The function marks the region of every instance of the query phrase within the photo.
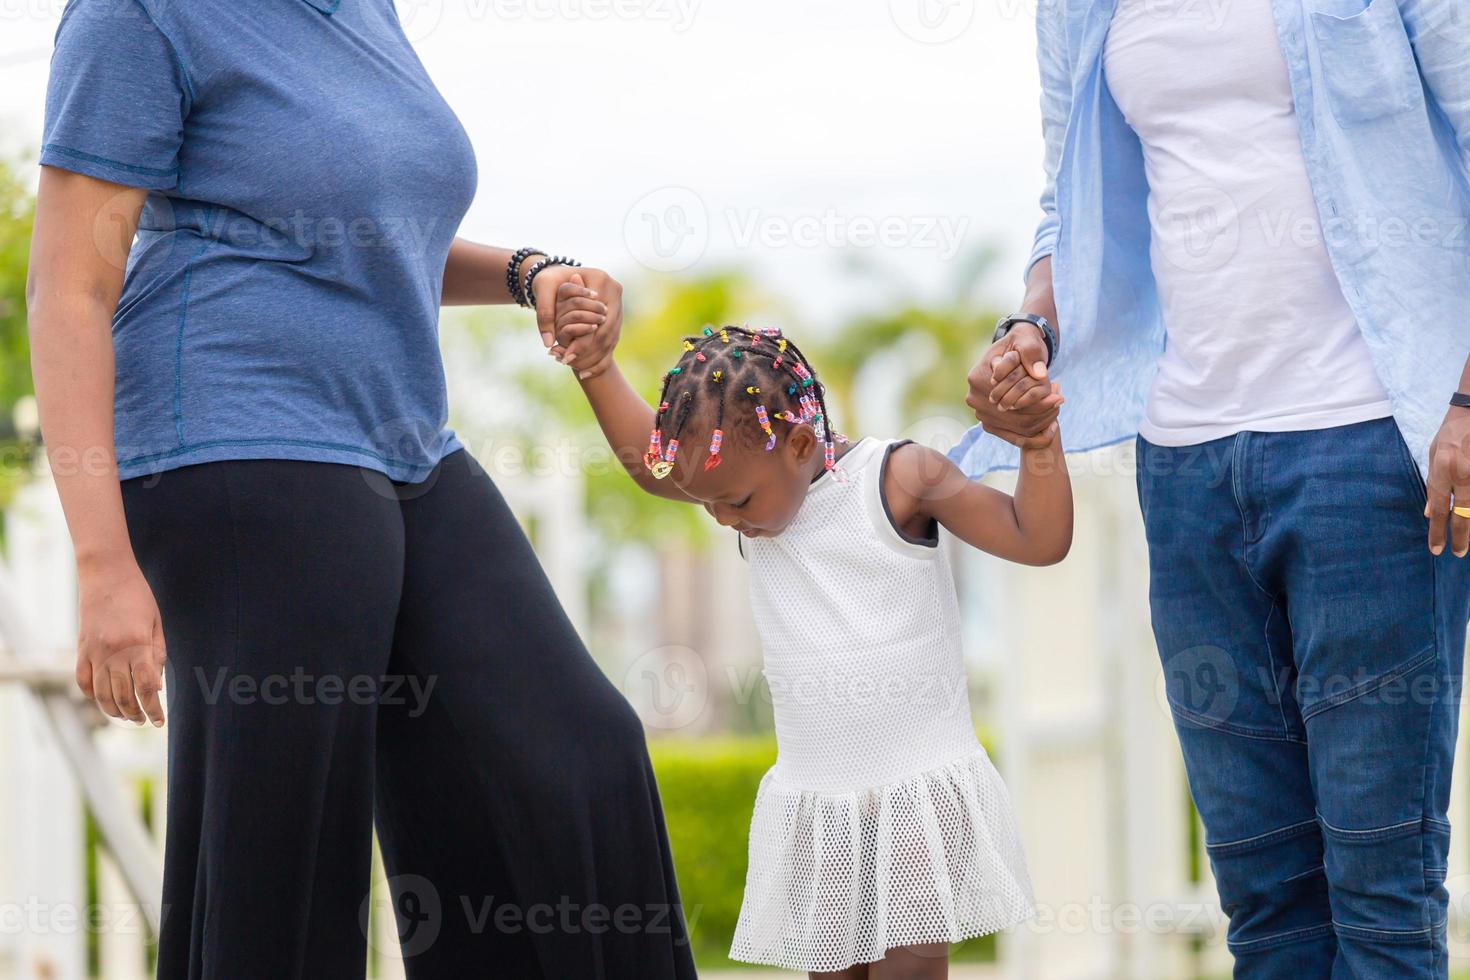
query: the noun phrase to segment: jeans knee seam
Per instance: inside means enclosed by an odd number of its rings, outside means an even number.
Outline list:
[[[1167,698],[1170,708],[1178,718],[1200,727],[1246,738],[1300,744],[1306,744],[1306,740],[1285,732],[1250,728],[1218,721],[1208,718],[1180,705],[1171,698]]]
[[[1206,843],[1207,850],[1213,854],[1235,853],[1253,849],[1301,835],[1317,828],[1317,820],[1307,820],[1270,830],[1254,836],[1218,843]]]
[[[1324,833],[1333,840],[1345,843],[1364,843],[1390,840],[1408,836],[1423,827],[1423,817],[1417,817],[1398,823],[1360,830],[1350,830],[1332,825],[1319,811],[1316,818]]]
[[[1340,934],[1346,934],[1354,938],[1393,942],[1407,945],[1421,939],[1430,939],[1438,927],[1430,926],[1413,930],[1390,930],[1352,926],[1333,920],[1333,928]]]
[[[1355,688],[1324,699],[1302,712],[1303,722],[1307,721],[1328,710],[1338,707],[1369,694],[1376,690],[1432,661],[1436,658],[1438,645],[1436,640],[1426,649],[1421,649],[1406,661],[1389,669],[1377,677],[1362,683]]]
[[[1325,875],[1326,871],[1325,864],[1319,864],[1306,870],[1290,876],[1282,880],[1282,884],[1286,884],[1309,878],[1316,875]]]
[[[1332,934],[1336,923],[1328,922],[1320,924],[1291,930],[1251,940],[1227,940],[1227,947],[1234,953],[1246,953],[1309,940]]]

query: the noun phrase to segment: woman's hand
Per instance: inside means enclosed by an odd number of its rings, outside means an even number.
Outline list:
[[[533,291],[539,331],[550,354],[576,371],[580,380],[594,377],[605,371],[620,335],[622,316],[622,285],[602,270],[567,266],[552,266],[542,271],[534,278]],[[558,323],[558,302],[565,312],[569,303],[583,315],[564,326]]]
[[[153,595],[136,562],[129,557],[98,566],[79,566],[80,620],[76,677],[80,690],[108,716],[161,727],[165,720],[160,696],[166,652],[160,614]]]

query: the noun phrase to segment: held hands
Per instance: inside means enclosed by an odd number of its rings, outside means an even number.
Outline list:
[[[533,282],[533,295],[539,330],[550,355],[573,369],[581,380],[596,377],[611,365],[611,354],[619,339],[622,319],[622,286],[602,270],[555,265],[541,272]]]
[[[1428,546],[1435,556],[1442,552],[1448,539],[1453,555],[1463,558],[1470,549],[1470,519],[1453,512],[1452,507],[1470,507],[1470,409],[1450,408],[1430,448],[1428,477],[1426,483],[1427,500],[1424,514],[1429,520]]]
[[[1049,447],[1056,438],[1059,409],[1064,400],[1057,385],[1049,380],[1046,367],[1047,347],[1040,330],[1031,324],[1019,324],[985,352],[968,376],[969,394],[966,400],[985,431],[1028,451]]]

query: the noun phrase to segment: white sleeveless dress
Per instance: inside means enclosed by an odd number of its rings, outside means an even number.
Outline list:
[[[934,942],[954,942],[1007,928],[1034,915],[1032,891],[1006,790],[974,733],[963,668],[957,599],[947,553],[937,540],[914,540],[894,527],[880,488],[889,451],[904,441],[863,438],[812,484],[794,521],[776,537],[740,540],[749,564],[750,598],[774,705],[779,758],[760,783],[751,828],[746,888],[730,955],[735,960],[809,971],[833,971],[881,959],[889,948]]]

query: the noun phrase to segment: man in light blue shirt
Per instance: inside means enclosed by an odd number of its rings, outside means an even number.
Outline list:
[[[951,454],[972,478],[1015,461],[1013,445],[1044,439],[1059,410],[1052,377],[1067,390],[1060,426],[1076,450],[1137,439],[1139,491],[1150,554],[1152,620],[1192,791],[1202,819],[1240,978],[1446,977],[1448,807],[1470,587],[1470,408],[1470,350],[1470,10],[1458,0],[1240,0],[1224,6],[1176,0],[1041,0],[1037,21],[1048,182],[1023,304],[972,372],[970,402],[980,422]]]

